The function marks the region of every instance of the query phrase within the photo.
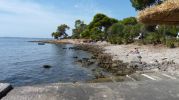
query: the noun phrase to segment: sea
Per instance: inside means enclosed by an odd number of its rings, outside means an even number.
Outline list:
[[[17,38],[1,37],[0,40],[0,83],[9,83],[13,85],[14,87],[25,86],[54,83],[63,82],[84,82],[90,80],[94,78],[94,76],[90,70],[86,68],[81,67],[80,63],[76,63],[77,58],[73,58],[76,56],[80,57],[78,59],[91,57],[93,55],[85,51],[68,49],[69,47],[74,47],[74,45],[70,44],[52,44],[38,45],[38,43],[32,42],[28,42],[30,41],[39,40],[43,40],[45,39],[35,38]],[[42,66],[50,64],[51,68],[46,69]]]

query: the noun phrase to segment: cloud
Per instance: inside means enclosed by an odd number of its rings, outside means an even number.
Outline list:
[[[88,0],[86,2],[83,0],[77,0],[76,4],[74,4],[74,9],[72,8],[68,10],[65,8],[59,7],[56,5],[44,4],[35,2],[35,0],[0,0],[0,27],[1,33],[0,31],[0,36],[7,36],[34,37],[49,37],[51,33],[52,32],[56,30],[56,26],[64,23],[68,25],[73,28],[75,19],[81,19],[87,22],[89,22],[94,14],[100,12],[107,12],[107,11],[99,9],[97,4],[95,4],[95,2]],[[71,33],[70,30],[69,33]]]

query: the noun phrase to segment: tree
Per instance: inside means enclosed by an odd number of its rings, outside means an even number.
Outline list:
[[[105,36],[104,34],[105,33],[101,31],[98,27],[95,27],[91,29],[90,34],[91,32],[90,39],[98,41],[101,40],[103,40]]]
[[[176,37],[178,32],[179,32],[179,27],[177,26],[168,25],[164,26],[165,25],[160,25],[157,30],[159,34],[163,34],[164,30],[165,31],[165,35],[171,37]]]
[[[93,35],[93,38],[95,34],[99,36],[97,36],[99,40],[101,38],[106,39],[108,35],[107,32],[108,28],[115,23],[116,23],[119,21],[113,18],[110,18],[107,16],[103,14],[99,13],[100,14],[96,14],[93,19],[92,21],[88,26],[89,31],[93,31],[91,32],[92,34],[90,35]],[[97,32],[94,32],[94,30],[97,30]],[[102,34],[105,36],[100,35]],[[103,37],[98,37],[101,36]],[[98,32],[100,33],[97,33]]]
[[[66,30],[70,29],[70,27],[68,25],[64,24],[61,25],[57,27],[57,32],[59,35],[59,37],[64,36],[64,37],[68,36],[68,33],[67,35]]]
[[[124,25],[120,23],[116,23],[112,25],[108,30],[108,35],[111,36],[115,36],[113,35],[118,36],[122,37],[123,35],[123,33]]]
[[[142,10],[149,6],[151,6],[155,4],[160,4],[165,0],[130,0],[132,4],[133,7],[137,10]]]
[[[57,31],[52,33],[53,34],[51,34],[53,38],[54,36],[54,39],[57,39],[62,36],[67,37],[68,35],[66,32],[67,29],[70,29],[70,27],[65,24],[63,24],[57,27]]]
[[[122,24],[127,25],[136,25],[137,23],[137,19],[134,17],[127,17],[129,18],[124,18],[121,22]]]
[[[52,35],[52,37],[55,37],[53,38],[58,40],[59,36],[60,35],[56,32],[54,32],[50,35]]]
[[[118,22],[118,20],[113,18],[110,18],[107,16],[103,14],[99,13],[95,15],[92,21],[89,25],[90,30],[91,29],[95,27],[97,27],[102,31],[106,32],[109,27],[113,24]]]
[[[90,39],[91,34],[89,29],[87,28],[81,33],[81,37],[86,39]]]
[[[75,29],[72,30],[73,34],[72,32],[72,38],[80,38],[81,37],[81,33],[86,29],[87,25],[85,24],[84,23],[84,22],[80,20],[76,20],[75,23]]]

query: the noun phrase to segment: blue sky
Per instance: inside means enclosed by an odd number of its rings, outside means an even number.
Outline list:
[[[65,24],[69,25],[72,29],[74,25],[74,21],[78,19],[85,21],[85,23],[89,23],[92,19],[95,14],[98,13],[102,13],[106,14],[110,17],[112,17],[118,19],[122,19],[126,17],[135,16],[136,16],[136,12],[134,8],[131,7],[131,5],[130,0],[0,0],[0,37],[43,37],[41,38],[51,37],[51,33],[56,30],[56,27],[61,24]],[[71,31],[68,31],[69,34],[71,34]]]

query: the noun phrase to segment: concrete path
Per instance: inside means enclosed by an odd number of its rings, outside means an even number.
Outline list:
[[[18,87],[9,92],[7,96],[6,96],[1,100],[179,100],[179,75],[175,74],[171,74],[162,72],[139,72],[131,75],[127,75],[126,78],[127,81],[118,83],[114,80],[116,82],[110,83],[75,83],[77,84],[69,83],[60,83],[45,85],[34,86]],[[9,90],[8,87],[11,85],[7,84],[0,84],[0,95],[1,97],[5,95]]]
[[[90,83],[91,84],[83,83],[78,83],[74,84],[70,83],[66,83],[62,84],[63,83],[40,86],[32,86],[22,87],[16,88],[13,90],[5,97],[1,100],[179,100],[179,80],[163,80],[159,81],[152,81],[132,82],[112,83],[96,83],[98,84]]]

